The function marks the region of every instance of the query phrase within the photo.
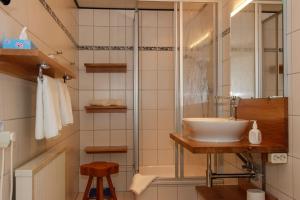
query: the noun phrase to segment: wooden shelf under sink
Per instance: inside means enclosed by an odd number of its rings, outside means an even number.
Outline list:
[[[85,63],[86,71],[88,73],[125,73],[127,70],[127,64],[125,63]]]
[[[127,111],[127,106],[95,106],[89,105],[91,106],[85,106],[85,109],[87,113],[126,113]]]
[[[211,188],[205,187],[207,186],[200,186],[196,187],[197,193],[198,191],[198,196],[201,197],[202,200],[247,200],[247,194],[246,190],[245,190],[238,185],[222,185],[220,186],[214,186]],[[273,196],[267,194],[266,196],[266,200],[277,200],[277,198],[271,197]]]
[[[246,200],[247,198],[247,190],[250,189],[257,189],[257,187],[255,186],[250,182],[246,179],[238,179],[238,185],[217,185],[210,188],[206,186],[197,186],[196,189],[198,194],[198,198],[199,196],[201,200]],[[268,193],[266,193],[266,200],[278,200],[277,198]]]
[[[88,146],[86,147],[85,147],[84,151],[88,154],[93,154],[110,153],[127,153],[128,149],[127,146]]]
[[[0,72],[23,79],[32,81],[36,81],[39,71],[39,65],[43,64],[47,64],[49,67],[49,69],[44,69],[43,74],[56,78],[61,78],[65,75],[67,75],[71,78],[75,78],[75,73],[71,66],[63,65],[59,63],[54,59],[46,55],[37,49],[29,49],[31,50],[23,49],[0,49]]]

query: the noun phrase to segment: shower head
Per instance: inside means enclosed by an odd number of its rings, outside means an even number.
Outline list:
[[[0,0],[4,5],[9,5],[11,1],[12,0]]]

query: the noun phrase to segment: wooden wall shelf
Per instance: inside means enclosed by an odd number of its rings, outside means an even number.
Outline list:
[[[127,64],[125,63],[90,63],[85,63],[86,71],[88,73],[126,73],[127,69]]]
[[[88,154],[93,154],[110,153],[127,153],[128,148],[126,147],[128,146],[89,146],[85,147],[84,151]]]
[[[126,113],[127,111],[127,106],[85,106],[85,109],[87,113]]]
[[[219,186],[214,186],[211,188],[205,187],[207,186],[202,186],[196,187],[196,189],[201,200],[247,200],[247,193],[245,189],[238,185],[221,185]],[[266,194],[266,200],[277,200],[277,198],[275,198],[272,196],[268,194]]]
[[[75,78],[75,72],[73,71],[71,66],[66,66],[59,63],[55,60],[46,55],[37,49],[26,50],[16,49],[0,49],[0,72],[23,79],[32,81],[36,81],[39,71],[39,64],[47,64],[51,68],[43,70],[43,74],[56,78],[61,78],[65,75],[67,75],[71,78]]]

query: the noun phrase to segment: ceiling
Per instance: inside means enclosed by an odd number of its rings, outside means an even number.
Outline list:
[[[141,9],[173,9],[174,7],[174,3],[172,2],[154,2],[156,1],[150,2],[143,2],[136,0],[74,0],[77,1],[79,7],[86,8],[106,8],[125,9],[133,9],[137,7]]]

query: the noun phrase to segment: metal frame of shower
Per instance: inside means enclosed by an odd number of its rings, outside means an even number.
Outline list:
[[[217,7],[215,10],[218,12],[213,16],[217,16],[217,22],[216,26],[217,30],[217,34],[213,36],[217,38],[217,44],[216,55],[217,59],[215,63],[217,67],[216,82],[216,91],[218,96],[222,96],[222,90],[218,90],[218,82],[222,83],[222,70],[223,72],[222,53],[223,46],[222,41],[222,9],[223,5],[222,0],[182,0],[178,1],[170,0],[142,0],[145,1],[154,1],[158,2],[163,1],[174,2],[174,29],[175,27],[174,39],[175,57],[174,55],[175,71],[175,117],[176,131],[181,133],[181,123],[183,116],[183,3],[216,3]],[[140,109],[139,100],[139,55],[139,42],[138,9],[136,9],[134,23],[134,164],[135,172],[139,172],[139,113]],[[175,147],[175,179],[184,179],[184,151],[183,147],[176,144]],[[178,14],[179,16],[179,26],[178,23]]]

